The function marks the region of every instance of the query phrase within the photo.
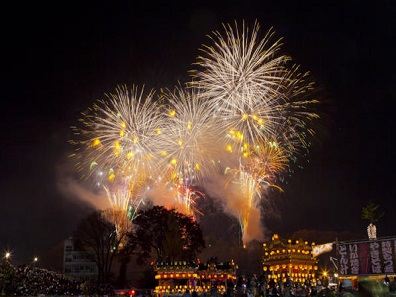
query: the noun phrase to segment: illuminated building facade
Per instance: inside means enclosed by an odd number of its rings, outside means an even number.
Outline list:
[[[301,240],[295,240],[287,239],[289,240],[281,239],[277,234],[273,234],[271,242],[267,243],[263,243],[264,256],[263,257],[263,270],[267,273],[269,282],[272,279],[275,283],[282,282],[286,282],[288,278],[295,283],[299,283],[305,285],[316,285],[317,280],[315,271],[317,271],[317,260],[312,253],[315,243],[309,245],[308,242]]]
[[[155,279],[158,280],[158,286],[156,286],[155,291],[160,296],[165,293],[168,295],[173,294],[184,293],[187,289],[191,292],[195,290],[198,293],[205,293],[216,292],[222,294],[228,290],[233,289],[236,279],[236,273],[237,267],[233,261],[225,262],[209,261],[205,264],[198,263],[194,261],[157,261],[153,269],[157,272]]]

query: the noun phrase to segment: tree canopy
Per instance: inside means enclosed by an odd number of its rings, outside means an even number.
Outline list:
[[[178,212],[174,209],[168,210],[162,206],[153,206],[153,207],[143,211],[134,219],[132,230],[128,235],[129,239],[128,244],[132,246],[132,249],[137,256],[137,260],[140,264],[144,263],[150,258],[155,257],[164,259],[167,258],[185,260],[195,259],[200,252],[205,248],[205,242],[199,224],[191,216],[187,216]]]
[[[382,213],[378,214],[379,207],[378,203],[377,205],[374,201],[369,201],[366,205],[362,207],[361,215],[362,219],[368,220],[371,224],[374,224],[378,222],[384,215],[384,213]]]

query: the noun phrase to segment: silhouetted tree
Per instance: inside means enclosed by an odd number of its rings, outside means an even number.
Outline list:
[[[152,253],[156,253],[157,258],[165,259],[167,257],[187,260],[196,258],[197,254],[205,248],[205,244],[199,224],[190,217],[177,212],[175,209],[168,210],[162,206],[155,206],[142,212],[134,220],[132,231],[128,235],[129,238],[128,243],[137,256],[137,260],[139,264],[146,263],[147,259],[152,258]]]
[[[118,234],[115,224],[110,222],[103,216],[103,212],[99,211],[95,211],[86,217],[87,218],[82,219],[74,233],[74,237],[77,246],[78,246],[88,254],[91,260],[98,264],[98,283],[106,283],[110,281],[110,276],[112,264],[114,258],[118,252],[120,247],[120,243],[124,240],[122,235]]]
[[[176,212],[176,216],[179,223],[179,232],[181,237],[183,253],[185,259],[192,259],[196,258],[198,254],[205,248],[205,242],[203,238],[202,231],[198,222],[194,220],[191,216],[187,216],[180,213]]]
[[[168,215],[167,226],[168,230],[164,235],[163,245],[163,249],[162,254],[171,259],[176,259],[179,257],[183,257],[183,242],[179,230],[179,224],[178,219],[174,212],[169,212]]]
[[[117,280],[117,287],[121,288],[126,287],[127,283],[126,282],[126,277],[128,264],[131,262],[131,257],[133,253],[133,252],[130,248],[132,247],[129,245],[124,245],[122,249],[120,249],[117,255],[117,258],[120,265],[119,270],[119,272]]]

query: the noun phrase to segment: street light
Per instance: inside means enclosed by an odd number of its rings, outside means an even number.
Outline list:
[[[33,265],[35,268],[37,261],[38,263],[38,257],[34,257],[33,260]]]
[[[324,286],[327,287],[329,283],[328,274],[329,273],[325,270],[326,271],[322,271],[322,281]]]
[[[5,255],[5,259],[8,261],[11,257],[11,252],[6,252]]]

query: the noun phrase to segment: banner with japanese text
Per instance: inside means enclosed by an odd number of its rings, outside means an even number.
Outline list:
[[[395,274],[396,270],[396,238],[387,239],[381,239],[365,241],[347,242],[340,242],[336,243],[336,250],[338,262],[339,276],[355,275],[378,274]]]

